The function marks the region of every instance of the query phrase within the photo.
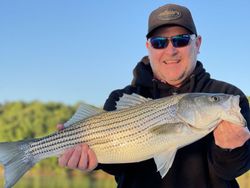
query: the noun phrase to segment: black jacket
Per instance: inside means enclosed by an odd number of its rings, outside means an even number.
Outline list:
[[[109,173],[115,176],[119,188],[183,188],[201,188],[210,187],[214,188],[235,187],[239,187],[235,178],[244,173],[250,169],[250,145],[249,141],[243,146],[230,151],[221,149],[215,145],[212,133],[202,139],[196,142],[178,150],[172,166],[166,176],[162,180],[158,172],[153,159],[137,163],[123,164],[99,164],[98,168],[100,168]],[[225,93],[229,94],[240,95],[240,103],[241,111],[247,122],[249,128],[250,122],[249,104],[245,95],[236,87],[227,83],[210,78],[210,76],[205,70],[200,62],[197,62],[197,65],[193,73],[180,88],[175,88],[171,86],[153,79],[152,71],[146,56],[137,65],[134,70],[134,77],[132,84],[120,90],[116,90],[111,93],[104,106],[104,109],[110,111],[115,109],[116,101],[125,93],[137,93],[146,97],[150,97],[155,99],[171,95],[174,93],[201,92],[216,93]]]

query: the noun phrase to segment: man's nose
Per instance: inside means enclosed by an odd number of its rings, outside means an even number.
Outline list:
[[[173,46],[172,42],[169,41],[169,42],[168,46],[164,49],[164,53],[171,54],[169,55],[173,55],[177,54],[178,50],[177,48]]]

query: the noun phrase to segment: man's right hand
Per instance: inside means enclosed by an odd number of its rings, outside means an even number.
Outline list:
[[[67,167],[73,169],[78,169],[84,171],[90,171],[94,170],[97,166],[98,163],[97,160],[96,156],[92,149],[91,150],[87,144],[79,144],[74,147],[66,150],[59,158],[58,161],[60,166],[65,167]],[[64,128],[62,124],[60,124],[56,126],[58,130],[62,130]]]

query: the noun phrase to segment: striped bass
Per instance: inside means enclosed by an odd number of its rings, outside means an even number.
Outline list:
[[[219,122],[223,120],[229,121],[240,126],[246,126],[246,122],[240,112],[239,101],[239,96],[223,94],[195,93],[185,93],[154,100],[135,94],[130,95],[124,94],[119,100],[116,105],[117,110],[109,112],[103,110],[83,103],[69,121],[64,124],[65,129],[56,132],[44,137],[14,142],[0,142],[0,163],[4,165],[5,171],[5,188],[10,188],[35,164],[41,160],[53,156],[59,156],[67,149],[81,143],[86,143],[92,148],[96,155],[99,163],[126,163],[137,162],[153,158],[162,177],[165,176],[172,164],[177,150],[200,139],[213,131]]]

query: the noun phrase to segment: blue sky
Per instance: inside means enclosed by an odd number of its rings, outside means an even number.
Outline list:
[[[245,94],[250,96],[250,20],[250,0],[244,0],[237,1],[219,0],[204,1],[196,0],[171,1],[155,0],[128,0],[124,1],[110,0],[20,0],[0,0],[0,103],[16,100],[30,101],[34,100],[63,102],[67,104],[73,104],[79,101],[84,101],[91,104],[102,106],[105,100],[111,91],[118,88],[122,88],[130,83],[132,78],[132,69],[136,64],[147,52],[145,45],[145,37],[147,29],[148,14],[154,9],[166,3],[175,3],[190,7],[198,32],[203,38],[202,45],[198,59],[202,61],[206,69],[213,78],[229,82],[242,89]]]

